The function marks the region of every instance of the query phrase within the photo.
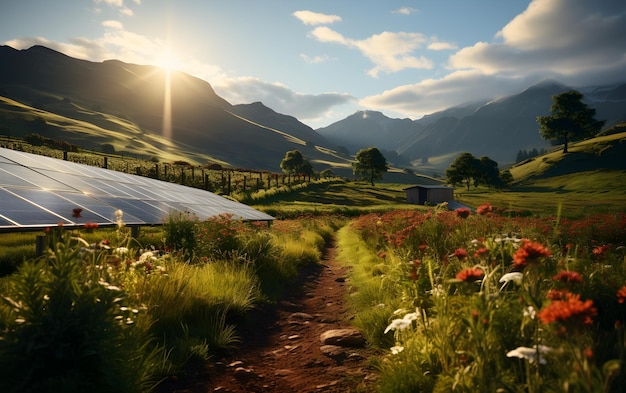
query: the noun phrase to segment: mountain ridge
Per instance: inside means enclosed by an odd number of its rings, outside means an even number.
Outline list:
[[[278,113],[260,102],[234,105],[219,97],[208,82],[179,71],[169,73],[170,87],[166,86],[166,71],[156,66],[131,64],[114,59],[98,62],[76,59],[42,46],[21,50],[0,45],[0,96],[27,105],[23,109],[4,100],[0,106],[0,126],[17,136],[32,132],[60,135],[95,149],[108,138],[118,150],[145,148],[147,152],[165,158],[168,152],[184,154],[185,148],[201,165],[207,161],[223,163],[230,166],[262,170],[280,171],[279,164],[287,151],[298,149],[312,162],[317,170],[336,169],[343,175],[350,175],[350,155],[362,148],[377,146],[391,163],[422,173],[442,173],[456,155],[466,151],[478,156],[488,156],[504,166],[512,163],[518,150],[549,147],[549,143],[540,138],[535,117],[549,113],[552,95],[571,89],[555,80],[545,80],[518,93],[503,97],[460,105],[427,115],[418,120],[390,118],[378,111],[358,111],[342,120],[315,130],[291,115]],[[607,120],[606,128],[626,120],[626,83],[607,86],[588,86],[580,89],[600,120]],[[99,126],[101,131],[80,131],[80,121]],[[171,94],[169,109],[165,99],[167,91]],[[167,108],[171,115],[171,126],[165,114]]]

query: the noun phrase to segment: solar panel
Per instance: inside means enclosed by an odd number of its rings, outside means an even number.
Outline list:
[[[154,225],[163,224],[169,215],[176,212],[191,213],[201,220],[222,214],[230,214],[237,219],[256,221],[272,221],[273,217],[250,207],[207,191],[149,178],[114,171],[8,149],[0,148],[0,231],[41,229],[61,223],[66,226],[81,225],[87,222],[94,222],[104,226],[116,224],[115,210],[123,210],[126,225]],[[72,216],[75,207],[82,209],[80,220]]]

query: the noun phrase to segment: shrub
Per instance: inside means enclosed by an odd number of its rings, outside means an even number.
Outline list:
[[[0,308],[0,390],[4,392],[109,392],[113,391],[136,392],[148,391],[153,385],[160,352],[153,344],[148,334],[149,320],[129,300],[115,276],[101,266],[101,255],[86,251],[83,244],[65,233],[61,241],[42,258],[23,264],[18,271],[7,279]]]

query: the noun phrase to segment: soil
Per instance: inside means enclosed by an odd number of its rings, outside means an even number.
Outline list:
[[[184,372],[163,382],[157,389],[157,393],[174,393],[217,392],[221,393],[284,392],[294,393],[317,392],[333,393],[338,392],[374,392],[375,374],[366,361],[374,352],[365,346],[361,348],[338,348],[338,352],[323,353],[320,335],[327,331],[337,329],[354,329],[350,324],[351,314],[346,310],[345,301],[347,294],[347,267],[341,265],[335,260],[336,250],[332,244],[326,251],[321,264],[305,268],[301,273],[299,280],[285,295],[282,300],[270,308],[258,309],[251,313],[250,318],[239,326],[239,336],[241,340],[236,349],[220,358],[214,358],[207,364],[189,366]]]

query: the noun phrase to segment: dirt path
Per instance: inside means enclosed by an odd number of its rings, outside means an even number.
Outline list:
[[[206,367],[194,371],[188,376],[164,382],[158,392],[165,393],[219,392],[223,393],[282,392],[296,393],[305,392],[370,392],[373,381],[373,372],[367,368],[366,358],[371,354],[366,348],[351,348],[323,347],[319,336],[330,330],[351,328],[344,304],[346,293],[346,268],[335,261],[336,249],[332,245],[327,250],[320,266],[309,268],[302,273],[301,283],[295,285],[286,298],[274,310],[259,310],[252,315],[250,320],[242,326],[240,348]]]

